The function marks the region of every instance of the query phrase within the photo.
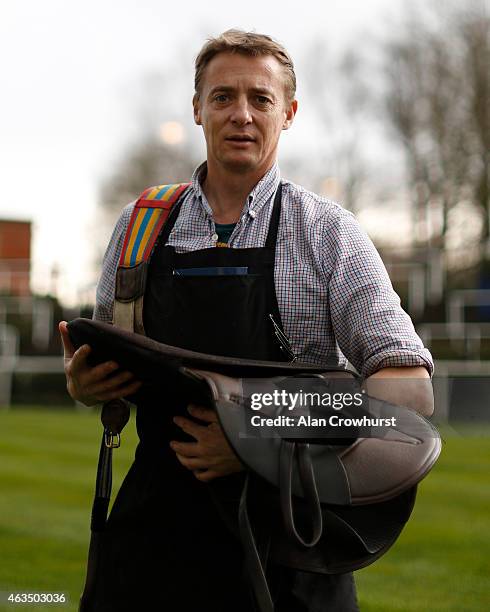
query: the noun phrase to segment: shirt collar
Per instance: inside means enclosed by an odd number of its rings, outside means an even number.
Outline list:
[[[254,218],[264,204],[271,200],[277,189],[280,181],[280,170],[276,161],[273,165],[254,187],[248,196],[243,210]],[[212,215],[212,210],[208,203],[201,184],[207,172],[207,162],[205,161],[196,168],[192,176],[191,184],[194,191],[208,215]]]

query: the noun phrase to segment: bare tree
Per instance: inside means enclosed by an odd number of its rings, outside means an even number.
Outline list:
[[[135,199],[146,188],[153,185],[189,181],[196,164],[187,151],[176,146],[167,145],[154,138],[150,138],[134,147],[122,158],[113,175],[108,178],[101,187],[100,196],[100,202],[109,213],[120,211],[123,205]]]
[[[485,212],[483,237],[487,244],[490,239],[490,16],[487,2],[477,2],[462,20],[459,29],[464,50],[462,67],[465,75],[465,90],[468,86],[468,98],[467,107],[469,123],[468,128],[467,151],[470,160],[469,175],[473,187],[474,199]]]
[[[359,208],[359,195],[368,172],[368,167],[362,145],[362,135],[371,92],[366,82],[366,66],[360,55],[352,49],[334,56],[322,38],[312,42],[305,55],[302,72],[305,76],[306,84],[315,114],[318,162],[316,168],[316,173],[320,182],[328,176],[334,177],[341,187],[343,206],[354,211]]]
[[[159,70],[149,71],[126,86],[131,95],[124,96],[128,121],[126,138],[128,143],[101,181],[99,187],[97,216],[94,222],[93,234],[95,238],[94,269],[98,273],[104,249],[114,223],[124,206],[135,199],[148,187],[154,185],[189,181],[196,166],[199,153],[194,154],[195,148],[192,131],[192,81],[186,82],[182,75],[193,73],[181,65],[185,63],[191,63],[189,58],[176,52],[174,60]],[[172,145],[159,133],[164,126],[170,124],[182,132]],[[189,101],[188,107],[178,103],[186,97]]]
[[[444,247],[451,209],[463,199],[470,199],[474,206],[484,211],[486,221],[481,235],[482,247],[489,240],[490,234],[490,172],[489,161],[490,139],[490,23],[484,1],[474,0],[466,4],[464,9],[454,5],[446,14],[435,4],[429,19],[422,13],[411,13],[402,32],[386,44],[386,71],[388,86],[386,93],[386,106],[391,125],[405,150],[408,175],[413,191],[413,207],[416,225],[426,218],[429,207],[437,203],[441,212],[440,232],[434,243]],[[418,238],[421,242],[427,240],[425,235]]]
[[[147,187],[153,185],[188,181],[197,164],[199,149],[196,145],[196,136],[192,116],[192,51],[188,45],[181,44],[174,49],[171,57],[166,57],[166,64],[155,69],[148,68],[146,72],[126,84],[123,100],[128,118],[126,136],[128,143],[112,168],[101,181],[99,189],[99,210],[102,214],[104,224],[111,226],[123,206],[137,197]],[[163,127],[170,125],[181,132],[173,142],[160,133]]]

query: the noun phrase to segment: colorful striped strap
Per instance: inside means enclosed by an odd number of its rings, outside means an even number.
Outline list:
[[[126,267],[131,267],[149,259],[156,240],[173,207],[190,183],[181,183],[177,184],[163,185],[147,188],[139,198],[134,208],[126,234],[120,259],[119,266]]]

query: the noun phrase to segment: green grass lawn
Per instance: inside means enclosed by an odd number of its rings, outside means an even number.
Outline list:
[[[43,592],[63,592],[69,597],[70,603],[50,609],[76,611],[84,576],[89,530],[89,519],[101,425],[95,413],[17,409],[0,413],[0,591]],[[487,435],[447,436],[439,463],[419,489],[418,501],[410,523],[392,550],[374,565],[356,574],[361,610],[366,612],[417,611],[490,611],[490,429],[483,430]],[[124,432],[122,447],[115,452],[115,484],[116,488],[130,463],[136,442],[133,418]],[[0,611],[44,609],[42,606],[0,606]]]

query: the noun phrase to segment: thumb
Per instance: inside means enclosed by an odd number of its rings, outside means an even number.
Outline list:
[[[75,349],[70,339],[66,321],[61,321],[59,324],[59,329],[63,346],[65,359],[73,357]]]

